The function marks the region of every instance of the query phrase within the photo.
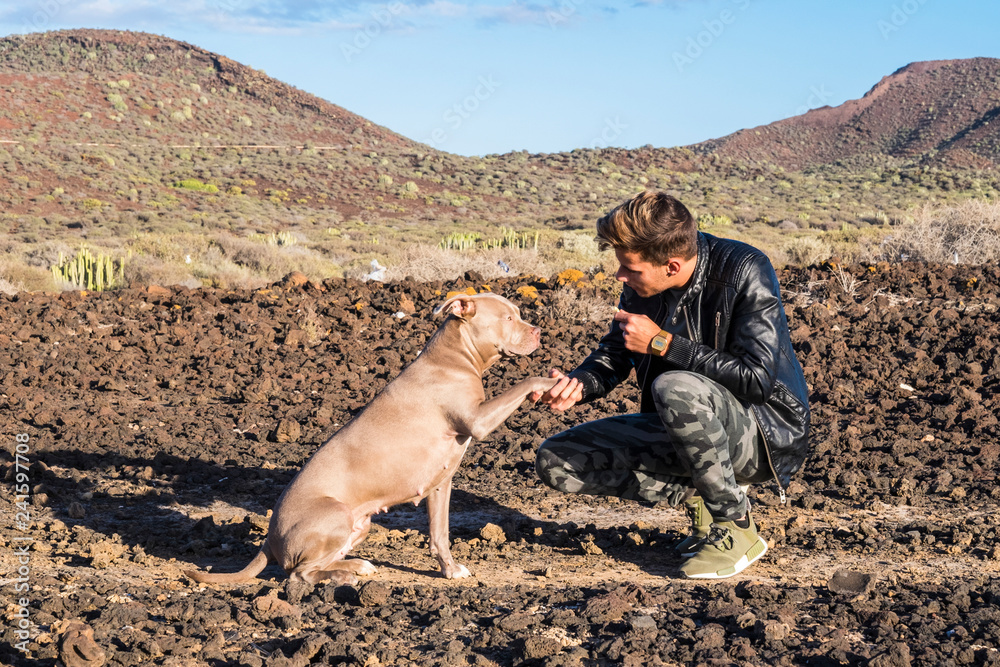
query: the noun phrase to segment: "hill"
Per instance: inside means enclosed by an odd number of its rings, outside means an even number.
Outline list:
[[[718,155],[738,160],[770,161],[787,169],[795,170],[847,160],[874,161],[886,157],[909,159],[944,167],[995,168],[1000,162],[1000,134],[994,121],[1000,113],[1000,60],[990,58],[913,62],[885,77],[861,98],[835,107],[825,106],[797,116],[702,143],[692,148],[701,153]]]
[[[0,127],[13,138],[31,138],[40,141],[134,144],[143,140],[151,141],[278,145],[312,144],[337,146],[390,144],[413,147],[413,142],[324,100],[276,80],[262,72],[187,43],[145,33],[101,30],[73,30],[8,37],[0,42],[0,86],[6,86],[10,104],[5,104]]]
[[[988,141],[993,61],[913,66],[887,79],[862,100],[691,147],[579,150],[555,154],[512,153],[469,158],[440,152],[218,54],[162,36],[107,30],[73,30],[0,38],[0,284],[0,290],[57,288],[51,269],[85,245],[124,267],[125,282],[228,286],[264,284],[297,269],[314,278],[364,275],[373,259],[389,267],[389,277],[455,277],[474,267],[488,280],[502,264],[517,272],[544,274],[570,267],[596,272],[612,261],[597,252],[592,240],[594,219],[645,187],[664,189],[683,199],[707,231],[756,243],[778,264],[807,264],[832,256],[859,257],[918,206],[1000,195]],[[965,73],[947,86],[951,107],[907,91],[928,76],[943,82],[953,69]],[[920,89],[930,96],[935,86],[925,82]],[[907,111],[888,112],[908,100]],[[925,110],[935,104],[937,122]],[[906,134],[900,127],[924,128]]]

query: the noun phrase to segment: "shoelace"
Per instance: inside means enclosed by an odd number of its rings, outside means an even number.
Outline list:
[[[685,504],[685,510],[691,522],[692,527],[697,527],[699,524],[699,518],[700,508],[694,505],[689,504]]]
[[[713,523],[711,527],[710,532],[707,538],[707,542],[712,544],[718,548],[727,550],[732,548],[734,543],[734,539],[729,529],[720,525]]]

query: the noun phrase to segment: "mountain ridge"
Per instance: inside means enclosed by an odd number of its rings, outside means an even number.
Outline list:
[[[266,138],[275,134],[284,139],[349,145],[370,142],[412,147],[416,143],[327,101],[219,54],[179,40],[143,32],[90,29],[77,29],[10,36],[0,40],[0,85],[10,84],[13,76],[50,77],[89,77],[91,81],[78,82],[77,96],[67,99],[64,94],[64,118],[78,122],[88,111],[115,95],[122,99],[111,106],[139,111],[140,121],[151,121],[144,126],[127,123],[113,114],[92,114],[87,120],[104,129],[114,128],[119,135],[131,132],[140,137],[153,135],[152,120],[173,121],[168,134],[205,139],[212,138],[238,143],[271,143]],[[20,124],[8,117],[0,126],[2,130],[29,134],[37,130],[28,114]],[[230,105],[252,107],[254,103],[268,109],[270,115],[230,113]],[[204,117],[221,106],[221,115],[235,115],[228,124],[213,122]],[[311,131],[289,127],[291,120],[313,120]],[[116,90],[120,81],[127,81],[127,90]],[[98,81],[98,77],[123,77],[119,80]]]
[[[1000,114],[1000,59],[974,58],[961,60],[942,60],[913,62],[884,77],[859,99],[849,100],[835,107],[824,106],[796,116],[696,144],[690,148],[697,152],[753,162],[769,161],[788,169],[799,169],[875,154],[949,167],[992,168],[1000,164],[1000,143],[997,132],[989,127],[990,121]]]
[[[249,273],[271,278],[292,268],[317,276],[365,271],[373,259],[406,263],[409,251],[486,240],[519,244],[539,231],[548,255],[591,266],[596,260],[591,232],[594,220],[642,189],[661,189],[681,198],[707,232],[753,242],[780,262],[807,263],[871,235],[922,206],[975,198],[1000,200],[991,118],[996,109],[997,60],[912,64],[879,81],[865,98],[688,147],[579,149],[553,154],[522,152],[466,157],[435,150],[228,58],[167,37],[120,31],[78,30],[2,38],[0,46],[0,246],[8,251],[0,263],[0,279],[37,290],[52,287],[52,267],[83,245],[145,258],[131,269],[139,282],[237,284]],[[941,114],[927,113],[926,101],[947,106]],[[886,110],[910,97],[912,108]]]

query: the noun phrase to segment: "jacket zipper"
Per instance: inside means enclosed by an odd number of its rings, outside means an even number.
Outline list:
[[[721,311],[717,311],[715,319],[715,348],[718,352],[720,349],[720,340],[719,329],[720,327],[722,314]]]
[[[685,320],[685,324],[687,329],[689,339],[693,341],[696,340],[693,332],[691,326],[688,315],[688,309],[686,304],[682,308]]]
[[[768,444],[766,436],[761,428],[759,432],[764,445],[765,452],[771,472],[778,488],[780,503],[783,507],[787,502],[787,497],[783,486],[779,478],[773,463],[769,445]]]

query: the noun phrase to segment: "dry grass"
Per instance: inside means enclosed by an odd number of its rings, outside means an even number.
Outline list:
[[[1000,257],[1000,204],[979,200],[968,200],[956,205],[943,208],[923,207],[911,220],[901,224],[893,234],[883,242],[881,249],[882,258],[892,261],[905,260],[962,264],[982,264],[997,261]]]
[[[595,296],[591,294],[584,294],[579,290],[570,286],[564,286],[550,293],[547,297],[546,309],[549,316],[557,320],[568,321],[609,322],[614,315],[617,298],[606,296]]]
[[[23,286],[19,286],[15,285],[4,278],[0,278],[0,293],[8,295],[13,295],[23,290]]]
[[[284,245],[265,242],[271,237],[267,225],[253,220],[219,218],[222,223],[155,231],[139,229],[152,221],[132,219],[93,230],[87,237],[94,250],[125,260],[127,283],[242,288],[257,288],[274,282],[295,270],[316,281],[345,275],[359,279],[369,272],[373,258],[388,268],[385,280],[400,280],[409,277],[419,281],[451,280],[475,271],[486,281],[505,276],[527,275],[550,277],[567,268],[611,274],[618,268],[612,251],[598,252],[591,229],[543,231],[538,250],[513,248],[449,251],[421,239],[433,238],[438,221],[413,218],[394,224],[347,223],[335,234],[328,233],[327,220],[302,219],[289,227],[297,243]],[[777,268],[787,265],[813,265],[834,257],[841,263],[902,259],[973,264],[1000,260],[1000,204],[968,200],[955,206],[922,209],[913,219],[891,226],[845,225],[830,231],[811,229],[790,232],[759,223],[725,225],[712,229],[722,235],[750,243],[765,252]],[[61,253],[71,255],[79,248],[80,238],[43,238],[40,233],[25,233],[0,240],[0,292],[60,289],[53,281],[50,269]],[[553,308],[585,307],[559,294]],[[583,313],[581,319],[604,318]]]
[[[834,253],[833,247],[827,242],[821,238],[813,237],[790,238],[784,246],[779,246],[779,252],[772,252],[771,260],[776,266],[789,265],[810,266],[821,262],[830,258]]]
[[[417,245],[405,249],[397,259],[397,263],[383,262],[387,267],[386,280],[397,280],[410,277],[418,281],[449,280],[463,276],[467,271],[474,271],[487,280],[505,276],[514,276],[523,274],[547,277],[556,271],[540,254],[532,250],[506,248],[460,252],[427,245]],[[501,262],[510,268],[508,272],[503,269]],[[360,273],[350,277],[360,277]]]

